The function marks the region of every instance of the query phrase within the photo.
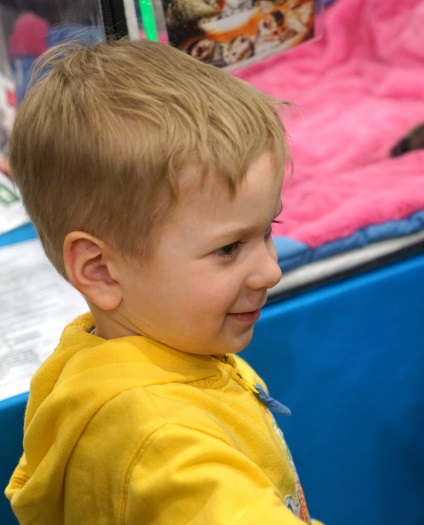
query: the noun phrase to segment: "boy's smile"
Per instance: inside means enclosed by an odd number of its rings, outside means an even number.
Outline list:
[[[265,303],[267,290],[279,282],[281,273],[271,235],[271,224],[281,210],[280,196],[283,176],[275,173],[271,154],[265,151],[251,163],[245,178],[237,187],[235,197],[231,196],[225,183],[219,177],[207,176],[202,186],[195,168],[187,169],[180,178],[178,199],[153,246],[153,256],[147,263],[130,262],[116,255],[113,278],[121,284],[122,302],[113,314],[113,324],[97,327],[97,334],[107,338],[135,335],[143,335],[185,352],[197,354],[218,354],[238,352],[248,346],[253,333],[253,327]]]

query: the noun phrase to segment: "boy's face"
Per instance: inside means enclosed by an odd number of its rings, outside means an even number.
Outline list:
[[[235,197],[231,197],[225,183],[209,176],[202,188],[196,178],[194,168],[183,173],[181,177],[179,198],[153,247],[153,256],[148,263],[139,264],[118,259],[122,301],[116,313],[114,338],[129,335],[144,335],[182,351],[197,354],[218,354],[238,352],[246,347],[252,338],[254,324],[265,302],[267,289],[278,283],[281,273],[271,235],[271,224],[282,208],[280,198],[283,174],[276,175],[271,155],[266,151],[250,164],[245,179],[237,189]]]

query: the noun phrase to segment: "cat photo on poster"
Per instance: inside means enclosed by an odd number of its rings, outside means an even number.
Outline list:
[[[316,36],[316,2],[312,0],[162,0],[164,16],[169,43],[182,50],[199,60],[224,68],[232,68],[241,66],[291,48]]]

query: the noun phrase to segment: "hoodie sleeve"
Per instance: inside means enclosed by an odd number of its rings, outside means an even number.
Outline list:
[[[308,521],[307,516],[304,522],[285,506],[283,500],[293,498],[294,494],[279,494],[277,490],[259,468],[238,450],[216,437],[194,429],[172,424],[168,424],[155,432],[141,446],[128,469],[125,484],[125,494],[122,507],[122,523],[129,525],[138,525],[141,521],[145,524],[164,525],[223,525],[256,525],[261,522],[270,525],[299,525]]]

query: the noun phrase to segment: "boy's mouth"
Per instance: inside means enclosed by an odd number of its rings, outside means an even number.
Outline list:
[[[256,321],[259,319],[260,315],[260,309],[248,312],[231,313],[227,314],[233,319],[243,322],[247,323],[251,323]]]
[[[231,318],[238,321],[246,323],[251,323],[255,322],[259,319],[261,310],[265,306],[267,299],[266,295],[258,306],[258,307],[253,310],[247,311],[233,312],[229,312],[227,315]]]

